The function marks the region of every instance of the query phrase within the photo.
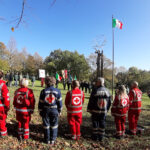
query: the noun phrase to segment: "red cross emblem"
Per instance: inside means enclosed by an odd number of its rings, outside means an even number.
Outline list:
[[[75,97],[73,100],[73,104],[75,105],[79,105],[81,101],[82,100],[78,97]]]
[[[19,95],[17,98],[17,103],[19,104],[23,104],[24,96],[23,95]]]
[[[142,96],[140,92],[138,92],[137,95],[138,100],[140,100]]]
[[[45,97],[45,101],[49,103],[50,104],[54,103],[55,99],[55,96],[53,94],[49,94]]]
[[[122,106],[126,106],[127,105],[127,101],[128,100],[124,99],[122,101]]]
[[[99,99],[98,102],[98,107],[101,109],[105,108],[106,104],[105,100],[103,99]]]

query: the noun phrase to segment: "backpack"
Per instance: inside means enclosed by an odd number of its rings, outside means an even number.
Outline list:
[[[16,105],[22,107],[26,107],[30,106],[30,101],[28,99],[28,91],[30,90],[25,91],[27,92],[17,92],[16,95],[17,95],[16,98]]]

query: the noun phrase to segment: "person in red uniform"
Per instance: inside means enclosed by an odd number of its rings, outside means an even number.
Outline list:
[[[2,80],[3,76],[3,72],[1,70],[0,73],[0,129],[1,137],[3,137],[7,135],[6,121],[7,115],[8,110],[9,112],[10,105],[9,92],[6,85],[5,81]]]
[[[68,91],[66,95],[65,103],[67,110],[67,115],[68,121],[70,128],[71,135],[73,140],[79,140],[79,139],[81,135],[80,131],[80,127],[82,122],[82,106],[84,102],[84,93],[79,89],[79,85],[80,86],[78,81],[76,80],[75,79],[72,83],[72,89],[73,87],[72,91]]]
[[[41,87],[43,87],[45,82],[45,78],[41,78]]]
[[[22,80],[21,78],[20,84],[20,88],[15,91],[14,99],[13,104],[16,110],[16,118],[18,122],[18,136],[19,140],[26,139],[30,138],[29,137],[29,123],[31,119],[31,114],[33,114],[35,104],[35,100],[34,95],[32,90],[28,88],[28,80],[24,78]]]
[[[123,136],[124,138],[125,132],[125,126],[126,118],[129,107],[129,100],[128,96],[126,92],[126,89],[124,85],[121,85],[119,88],[117,93],[116,94],[112,107],[111,112],[114,117],[116,126],[116,130],[117,130],[116,134],[116,138],[121,139]]]
[[[138,82],[134,81],[131,86],[131,89],[129,93],[129,102],[130,100],[129,106],[130,104],[129,109],[128,115],[129,127],[130,132],[132,135],[136,135],[137,131],[137,125],[139,117],[141,110],[142,101],[141,103],[142,97],[142,93],[140,89],[138,87]]]
[[[137,131],[137,125],[141,110],[142,102],[142,93],[140,89],[138,87],[138,82],[134,81],[131,86],[131,89],[129,93],[129,97],[130,103],[128,115],[129,126],[129,130],[131,135],[136,135]]]

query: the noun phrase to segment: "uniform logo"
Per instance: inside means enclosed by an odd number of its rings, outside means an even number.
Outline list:
[[[141,100],[142,95],[141,94],[140,92],[137,92],[137,99],[140,100]]]
[[[81,99],[79,97],[75,97],[73,100],[73,104],[75,105],[79,105],[81,103]]]
[[[19,95],[17,98],[17,103],[19,104],[23,104],[24,96],[23,95]]]
[[[124,108],[127,104],[127,100],[125,99],[123,99],[121,103]]]
[[[45,97],[45,101],[50,104],[53,104],[55,100],[55,96],[53,94],[49,94]]]
[[[106,100],[102,99],[99,99],[98,102],[98,107],[101,109],[105,109],[106,107]]]

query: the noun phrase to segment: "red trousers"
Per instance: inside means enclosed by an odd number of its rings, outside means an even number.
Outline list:
[[[81,114],[79,115],[70,115],[69,113],[68,117],[68,121],[70,128],[70,130],[72,137],[73,140],[79,139],[81,135],[80,131],[80,127],[82,122],[82,115]]]
[[[118,136],[121,136],[125,134],[125,128],[126,116],[121,117],[117,116],[115,116],[115,121],[117,133]]]
[[[3,111],[5,110],[0,110],[0,130],[1,136],[6,136],[7,134],[6,122],[7,114]]]
[[[130,132],[134,135],[136,135],[137,129],[137,123],[139,118],[140,112],[138,111],[133,110],[129,110],[128,114],[129,128]]]
[[[16,113],[16,118],[18,122],[18,135],[19,137],[23,137],[23,139],[28,139],[29,137],[29,123],[31,119],[31,115],[24,115],[20,113]]]

